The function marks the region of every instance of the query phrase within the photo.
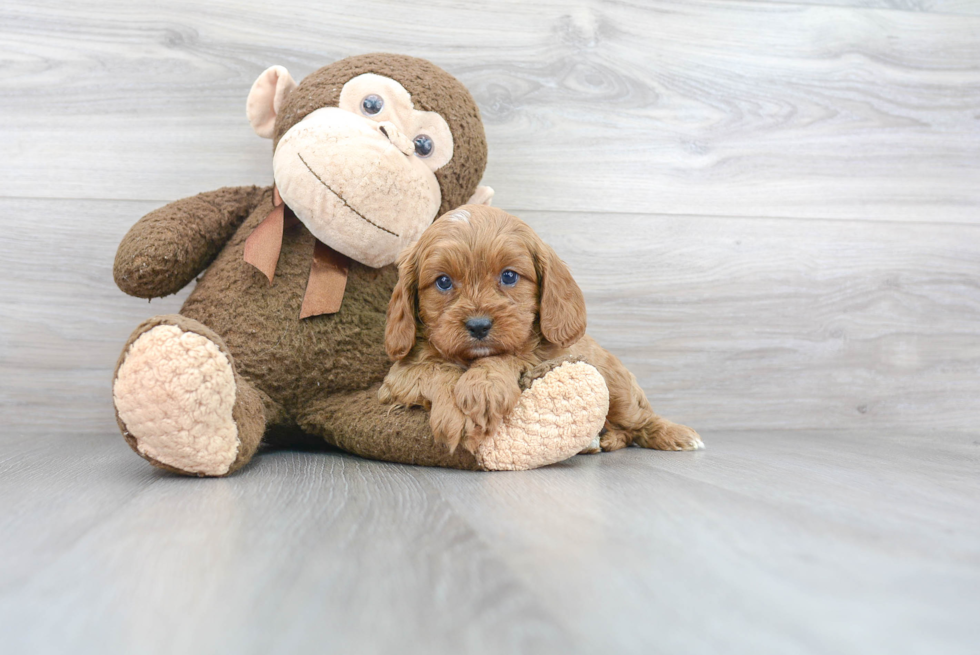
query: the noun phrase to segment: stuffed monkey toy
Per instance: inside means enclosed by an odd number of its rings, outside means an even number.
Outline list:
[[[385,314],[398,275],[393,261],[438,216],[462,204],[489,204],[493,190],[478,186],[486,164],[486,141],[478,108],[464,85],[426,60],[384,53],[346,58],[318,70],[297,84],[280,65],[268,69],[256,80],[248,96],[246,115],[258,136],[272,139],[274,186],[223,188],[171,203],[141,218],[122,240],[115,259],[114,279],[122,291],[140,298],[164,297],[200,278],[178,314],[157,316],[139,325],[125,345],[114,372],[113,396],[118,424],[128,445],[154,465],[183,475],[226,476],[248,463],[262,442],[283,446],[313,437],[360,456],[387,461],[480,470],[526,469],[561,461],[589,447],[603,424],[609,396],[601,374],[585,362],[562,363],[533,383],[503,425],[472,454],[461,448],[453,452],[433,441],[426,412],[417,408],[392,410],[378,401],[377,391],[390,366],[384,347]]]

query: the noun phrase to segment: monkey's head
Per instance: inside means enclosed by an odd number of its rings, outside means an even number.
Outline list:
[[[477,105],[464,86],[445,71],[423,59],[389,54],[372,54],[346,58],[317,70],[297,85],[283,66],[269,67],[254,83],[247,99],[247,116],[257,135],[274,140],[273,175],[283,201],[317,238],[334,249],[368,266],[377,267],[392,263],[402,249],[415,241],[436,216],[465,203],[489,204],[493,190],[478,186],[486,164],[486,140]]]

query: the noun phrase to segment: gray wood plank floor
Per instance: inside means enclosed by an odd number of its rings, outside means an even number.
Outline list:
[[[973,653],[980,651],[980,145],[980,3],[963,0],[650,1],[351,2],[23,2],[0,3],[0,408],[0,648],[5,653],[130,652]],[[700,428],[709,449],[698,453],[623,452],[574,458],[560,465],[521,474],[475,474],[368,462],[336,452],[267,452],[237,476],[219,480],[182,479],[150,469],[124,445],[113,420],[109,382],[118,349],[143,317],[177,310],[188,291],[148,304],[119,293],[110,279],[114,248],[135,219],[162,203],[225,185],[269,183],[270,145],[252,134],[243,116],[245,93],[265,66],[285,64],[297,79],[340,56],[379,50],[426,56],[458,76],[474,93],[487,124],[494,203],[527,219],[568,261],[587,296],[591,333],[628,363],[661,413]]]
[[[859,432],[706,432],[710,449],[697,453],[661,453],[633,449],[605,455],[576,457],[560,465],[521,474],[476,474],[369,462],[337,453],[269,453],[229,480],[182,479],[140,466],[118,440],[95,436],[35,434],[5,448],[0,486],[5,509],[0,515],[0,623],[6,652],[331,652],[927,653],[974,653],[979,639],[980,573],[980,441],[975,434],[893,435],[886,445]]]

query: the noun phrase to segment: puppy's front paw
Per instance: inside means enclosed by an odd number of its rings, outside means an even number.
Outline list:
[[[468,439],[464,444],[468,449],[475,450],[483,435],[494,432],[503,420],[515,407],[521,395],[521,390],[516,379],[508,383],[482,374],[479,370],[471,369],[459,379],[454,390],[454,398],[457,406],[466,416],[472,424],[467,431],[468,436],[471,432],[474,440]]]
[[[418,377],[396,374],[392,371],[384,380],[378,392],[378,399],[383,404],[393,404],[408,407],[421,407],[428,410],[432,403],[422,394]]]
[[[485,431],[480,427],[473,423],[471,419],[467,418],[462,441],[463,448],[475,455],[481,443],[492,433]]]
[[[663,450],[699,450],[705,447],[697,431],[687,426],[666,421],[664,423],[650,429],[641,430],[635,437],[635,442],[642,447]]]
[[[467,417],[451,402],[432,403],[430,414],[430,424],[435,442],[447,445],[451,453],[454,451],[467,431]]]
[[[383,404],[391,404],[395,402],[395,400],[390,386],[387,379],[385,379],[378,392],[378,399]]]
[[[526,390],[530,388],[534,381],[538,380],[565,363],[569,363],[582,362],[586,361],[584,357],[578,356],[566,355],[550,360],[541,363],[524,373],[520,378],[519,385],[522,390]]]

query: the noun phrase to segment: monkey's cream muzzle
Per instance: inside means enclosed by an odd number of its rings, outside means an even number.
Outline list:
[[[287,131],[278,143],[273,160],[274,178],[282,199],[314,236],[337,251],[373,268],[393,263],[401,250],[414,242],[434,219],[441,205],[441,194],[437,178],[421,158],[405,153],[407,138],[392,122],[380,123],[339,108],[322,108],[313,112]]]

